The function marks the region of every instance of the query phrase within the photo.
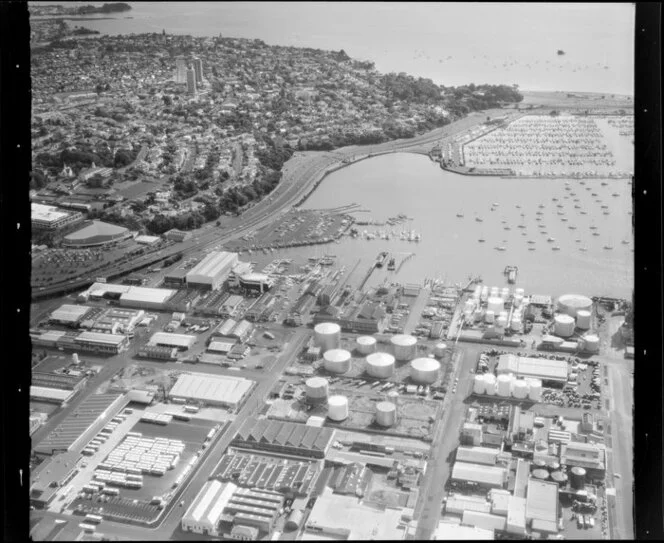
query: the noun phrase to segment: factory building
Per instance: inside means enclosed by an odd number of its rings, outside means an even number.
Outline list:
[[[31,225],[33,230],[38,231],[55,231],[70,225],[76,224],[83,221],[83,214],[77,211],[65,211],[56,207],[32,202],[31,205]]]
[[[165,346],[147,345],[139,350],[138,355],[141,358],[157,360],[172,361],[177,360],[178,349]]]
[[[176,291],[169,289],[165,289],[130,286],[127,291],[120,295],[120,306],[153,310],[161,310],[165,309],[167,301],[174,295]]]
[[[270,289],[274,286],[274,280],[265,274],[259,273],[250,273],[240,276],[239,281],[240,287],[246,290],[259,292],[261,294]]]
[[[63,245],[71,247],[91,247],[104,245],[120,241],[131,237],[131,232],[126,228],[94,220],[81,229],[64,237],[63,241]]]
[[[452,473],[452,479],[458,482],[465,483],[471,483],[478,486],[486,488],[502,488],[506,481],[506,470],[500,467],[466,463],[457,461],[454,465]]]
[[[570,441],[562,445],[561,452],[561,463],[568,465],[568,466],[581,467],[589,471],[594,470],[598,472],[603,472],[606,468],[606,450],[594,444],[574,442]]]
[[[472,463],[488,465],[496,465],[498,455],[499,451],[497,449],[484,447],[468,447],[460,446],[457,450],[456,461],[459,462]]]
[[[497,370],[498,375],[505,374],[514,374],[516,377],[523,378],[540,379],[545,386],[562,386],[567,382],[568,372],[567,362],[564,360],[554,360],[525,357],[521,357],[511,354],[500,355],[498,362]]]
[[[189,507],[181,521],[181,526],[183,531],[212,536],[219,537],[219,524],[222,518],[224,509],[228,503],[237,486],[232,483],[224,483],[214,480],[206,483]]]
[[[44,461],[31,471],[30,476],[30,501],[31,505],[41,508],[48,506],[59,491],[69,483],[78,472],[78,468],[81,458],[80,454],[72,451],[62,453]]]
[[[168,394],[173,398],[179,398],[188,401],[198,402],[209,405],[238,408],[255,382],[240,377],[220,376],[196,374],[182,374]]]
[[[215,290],[220,288],[231,272],[233,268],[238,262],[238,256],[236,253],[222,252],[212,252],[191,270],[186,276],[187,285],[191,287]]]
[[[66,402],[76,394],[76,390],[70,390],[55,388],[30,385],[30,399],[33,400],[59,404]]]
[[[250,418],[246,420],[232,441],[231,446],[243,448],[262,450],[284,454],[290,454],[307,457],[324,458],[331,445],[334,433],[331,429],[308,426],[289,422]]]
[[[79,326],[91,309],[90,307],[70,304],[64,304],[50,314],[49,318],[49,322],[75,328]]]
[[[159,346],[163,347],[176,348],[181,351],[186,351],[194,345],[196,341],[196,336],[183,334],[177,334],[161,332],[156,332],[150,339],[148,345],[151,346]]]
[[[114,334],[85,331],[74,337],[73,344],[68,345],[63,341],[64,337],[57,343],[64,348],[80,350],[90,352],[109,354],[117,354],[125,350],[129,346],[129,341],[128,337],[122,334]]]
[[[558,532],[559,485],[555,483],[539,480],[531,478],[528,483],[526,501],[526,522],[530,523],[533,532],[539,532],[545,534],[554,534]]]

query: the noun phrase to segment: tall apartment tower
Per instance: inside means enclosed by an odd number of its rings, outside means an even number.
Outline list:
[[[187,92],[190,94],[197,94],[196,75],[194,69],[190,67],[187,71],[186,74]]]
[[[186,64],[186,60],[184,56],[176,57],[175,82],[178,83],[183,84],[187,82],[186,76],[187,68]]]
[[[202,77],[203,67],[202,60],[199,58],[194,58],[193,63],[193,65],[196,77],[196,83],[200,86],[202,83]]]

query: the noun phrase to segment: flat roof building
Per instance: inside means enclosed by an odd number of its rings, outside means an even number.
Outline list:
[[[456,523],[447,522],[443,520],[439,522],[438,526],[432,537],[433,540],[492,540],[494,539],[494,531],[492,530],[479,528],[475,526],[467,526]]]
[[[53,499],[59,490],[63,487],[76,475],[81,457],[77,452],[64,452],[44,461],[31,471],[30,476],[30,501],[34,506],[44,507],[48,505]]]
[[[558,529],[559,485],[553,482],[548,482],[531,478],[528,483],[526,502],[526,522],[532,522],[531,528],[535,531],[540,531],[553,533],[557,533]]]
[[[219,536],[219,524],[222,518],[224,509],[237,488],[233,483],[223,483],[217,480],[213,480],[206,483],[196,497],[187,510],[181,521],[182,530],[190,532],[212,536]]]
[[[504,531],[506,526],[506,518],[502,516],[488,513],[468,510],[463,513],[462,520],[463,524],[477,527],[485,530]]]
[[[497,449],[485,447],[467,447],[461,446],[457,448],[456,462],[463,462],[490,465],[495,465],[499,450]]]
[[[71,390],[56,388],[37,386],[30,386],[30,398],[32,399],[61,404],[69,400],[76,392],[76,390]]]
[[[130,286],[125,292],[120,295],[120,305],[124,307],[129,307],[145,309],[160,310],[165,309],[169,300],[177,291],[170,289]]]
[[[77,211],[66,211],[56,207],[33,202],[31,205],[31,225],[34,230],[49,231],[54,231],[69,225],[83,221],[83,215]]]
[[[568,366],[566,360],[552,360],[540,358],[521,357],[511,354],[506,354],[499,357],[497,368],[497,375],[511,373],[518,377],[539,379],[545,382],[562,384],[567,382],[568,372]]]
[[[606,469],[606,452],[605,448],[596,445],[585,443],[573,442],[569,441],[561,447],[561,463],[571,466],[582,467],[586,469],[592,469],[601,471]]]
[[[49,321],[55,323],[73,327],[77,326],[83,321],[85,316],[91,309],[90,307],[70,304],[64,304],[50,314]]]
[[[84,331],[74,338],[74,347],[91,352],[97,352],[109,354],[116,354],[122,351],[128,347],[129,343],[128,337],[122,334],[102,333],[88,331]]]
[[[220,376],[197,374],[182,374],[170,391],[170,396],[187,400],[198,401],[207,404],[225,406],[235,408],[239,406],[253,385],[253,381],[239,377]]]
[[[457,461],[454,465],[451,478],[458,481],[474,483],[484,487],[495,488],[502,488],[506,481],[506,470],[500,467],[466,463]]]
[[[161,332],[156,332],[150,339],[148,345],[151,346],[156,346],[176,348],[182,351],[187,350],[195,344],[197,337],[192,335]]]
[[[204,288],[215,290],[219,288],[228,277],[233,268],[238,262],[238,254],[221,251],[211,253],[192,269],[186,276],[186,280],[188,285],[193,287]]]

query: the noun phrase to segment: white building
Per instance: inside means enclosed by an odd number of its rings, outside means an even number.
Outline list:
[[[31,205],[31,225],[34,230],[44,230],[53,231],[68,225],[77,223],[83,220],[83,216],[80,212],[74,211],[65,211],[56,207],[32,202]]]
[[[238,262],[238,256],[236,253],[222,252],[212,252],[191,270],[186,276],[187,285],[194,287],[200,287],[212,289],[218,289],[228,277],[233,268]]]
[[[254,382],[250,380],[238,377],[192,374],[182,374],[170,391],[170,397],[181,398],[190,401],[197,401],[212,405],[218,405],[232,407],[237,407],[251,388]]]
[[[191,504],[183,517],[181,522],[182,530],[212,536],[219,536],[218,528],[225,508],[229,502],[233,494],[237,489],[236,485],[232,483],[223,483],[217,480],[213,480],[207,482]]]
[[[157,332],[150,338],[149,345],[172,347],[182,350],[187,350],[195,344],[196,340],[196,336],[184,334],[177,334],[161,332]]]

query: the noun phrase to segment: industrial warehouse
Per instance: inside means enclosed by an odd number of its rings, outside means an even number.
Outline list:
[[[65,236],[62,243],[66,246],[81,248],[105,245],[126,239],[131,237],[131,232],[126,228],[98,221],[91,221],[89,224],[77,231]]]
[[[52,206],[31,202],[31,225],[34,230],[51,231],[59,230],[71,225],[79,223],[83,221],[83,214],[77,211],[70,211]]]
[[[186,282],[188,286],[192,287],[216,290],[227,280],[234,266],[238,265],[238,255],[235,253],[221,252],[212,252],[191,270],[186,275]]]
[[[239,377],[217,376],[198,374],[182,374],[170,391],[170,397],[179,398],[187,401],[198,402],[205,405],[213,405],[227,407],[234,409],[238,408],[253,385],[253,381]]]

